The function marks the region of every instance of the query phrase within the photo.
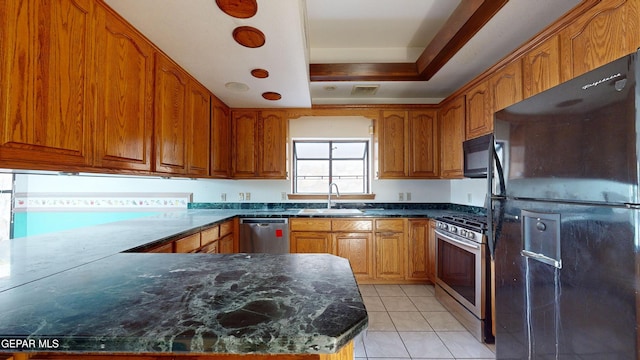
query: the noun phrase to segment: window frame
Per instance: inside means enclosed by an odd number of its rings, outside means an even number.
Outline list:
[[[371,194],[371,140],[362,138],[346,139],[330,139],[292,139],[292,175],[291,179],[292,191],[292,195],[299,196],[325,194],[327,191],[311,192],[298,192],[298,166],[297,162],[300,160],[309,160],[328,161],[329,169],[327,188],[330,183],[334,182],[333,165],[333,161],[361,161],[363,165],[362,183],[363,191],[348,193],[357,196]],[[298,158],[296,143],[311,143],[328,144],[330,150],[328,158],[320,158],[316,157],[310,158]],[[332,159],[333,145],[338,143],[359,143],[364,144],[363,158],[346,158]]]

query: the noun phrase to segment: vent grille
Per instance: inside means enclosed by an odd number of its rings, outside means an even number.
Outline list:
[[[352,89],[351,94],[353,96],[372,96],[376,94],[380,85],[354,85]]]

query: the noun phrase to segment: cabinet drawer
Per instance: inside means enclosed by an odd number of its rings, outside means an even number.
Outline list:
[[[192,252],[196,250],[200,247],[200,232],[192,235],[185,237],[175,241],[175,253],[187,253]]]
[[[173,242],[169,242],[162,245],[160,245],[151,249],[146,252],[150,253],[172,253],[173,251]]]
[[[198,253],[203,253],[214,254],[219,253],[219,245],[218,241],[214,240],[214,241],[204,246],[198,250]]]
[[[367,220],[345,219],[333,219],[332,222],[332,231],[372,231],[373,227],[373,220]]]
[[[218,225],[211,227],[201,231],[201,246],[205,246],[211,243],[219,238],[219,231],[220,229]]]
[[[233,232],[233,220],[230,220],[219,225],[220,230],[219,232],[219,236],[222,237],[223,237]]]
[[[404,232],[404,219],[378,219],[375,223],[375,232]]]
[[[325,218],[321,219],[301,218],[290,219],[290,231],[331,231],[331,220]]]

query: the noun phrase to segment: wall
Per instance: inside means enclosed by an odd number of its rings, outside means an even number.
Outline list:
[[[226,202],[238,202],[238,192],[251,193],[249,202],[282,202],[282,194],[290,192],[290,180],[219,180],[205,179],[193,180],[177,178],[167,179],[140,177],[88,176],[77,176],[18,174],[16,178],[16,192],[57,192],[61,193],[76,192],[188,192],[193,193],[193,202],[222,202],[221,195],[226,194]],[[372,185],[376,198],[373,202],[398,202],[398,193],[402,192],[406,198],[406,193],[411,192],[411,202],[424,203],[453,203],[477,206],[484,206],[485,179],[464,179],[462,180],[374,180]],[[470,193],[472,202],[467,200]]]

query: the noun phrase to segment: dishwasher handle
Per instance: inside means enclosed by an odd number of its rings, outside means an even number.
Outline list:
[[[287,224],[289,219],[285,218],[246,218],[242,219],[242,217],[240,220],[240,224],[257,224],[263,226],[267,226],[271,224]]]

